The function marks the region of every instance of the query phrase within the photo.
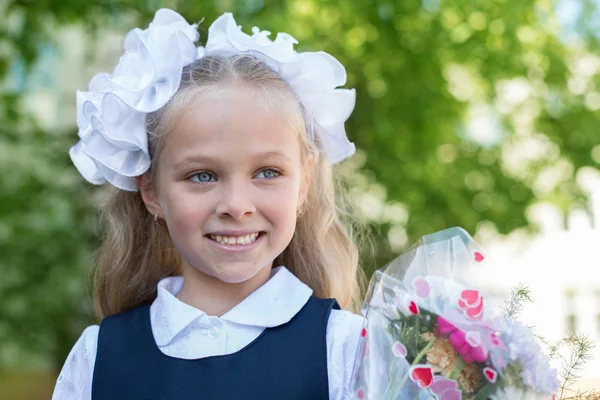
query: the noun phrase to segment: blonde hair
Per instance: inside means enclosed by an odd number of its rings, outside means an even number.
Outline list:
[[[148,172],[151,182],[157,167],[157,162],[164,139],[181,108],[204,96],[217,94],[229,84],[243,84],[258,90],[266,106],[279,107],[298,129],[303,145],[303,157],[313,157],[314,161],[310,186],[302,215],[298,220],[293,238],[283,253],[276,258],[273,265],[284,265],[313,290],[315,296],[322,298],[336,298],[342,308],[356,310],[362,287],[363,277],[359,264],[358,249],[352,231],[344,226],[340,218],[349,219],[350,214],[341,212],[345,208],[336,202],[336,193],[332,167],[322,154],[318,139],[312,140],[307,133],[304,113],[301,104],[286,83],[264,63],[249,55],[238,55],[230,57],[204,57],[184,69],[179,90],[170,102],[160,110],[147,116],[147,126],[152,167]],[[164,277],[179,274],[180,256],[174,248],[166,226],[157,223],[146,208],[139,192],[114,190],[105,205],[102,213],[104,240],[99,250],[94,277],[96,314],[100,318],[125,311],[142,304],[150,303],[156,298],[157,284]]]

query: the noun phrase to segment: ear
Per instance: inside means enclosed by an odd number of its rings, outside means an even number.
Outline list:
[[[309,155],[304,163],[303,174],[300,184],[299,200],[298,205],[299,203],[299,208],[302,208],[307,199],[311,184],[313,172],[315,161],[315,155]]]
[[[152,181],[148,172],[147,172],[142,175],[136,177],[135,179],[141,195],[143,201],[149,213],[153,216],[163,217],[162,209],[161,209],[159,197],[157,189],[155,183]]]

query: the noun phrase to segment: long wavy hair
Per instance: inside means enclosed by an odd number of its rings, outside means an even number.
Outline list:
[[[300,136],[302,145],[302,157],[314,157],[310,185],[302,216],[298,218],[295,233],[289,245],[274,261],[274,265],[284,265],[313,291],[315,296],[323,298],[336,298],[342,308],[357,310],[363,279],[356,240],[357,225],[353,221],[340,191],[342,186],[335,182],[331,164],[324,158],[317,134],[314,138],[309,137],[304,111],[296,96],[280,76],[264,63],[249,55],[237,55],[230,57],[205,56],[183,69],[181,85],[176,94],[165,107],[147,116],[147,129],[152,166],[148,173],[151,181],[158,167],[156,163],[166,137],[182,107],[195,103],[200,99],[219,95],[220,89],[232,84],[245,84],[259,90],[259,96],[267,106],[278,107],[286,114]],[[125,311],[154,300],[157,294],[157,283],[164,277],[180,274],[181,255],[175,249],[165,223],[157,224],[146,208],[139,192],[116,190],[112,191],[102,210],[103,241],[98,253],[96,267],[93,274],[96,314],[100,318]]]

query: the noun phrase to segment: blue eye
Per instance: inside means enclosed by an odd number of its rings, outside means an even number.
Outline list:
[[[216,181],[213,174],[207,171],[203,171],[196,174],[189,178],[193,181],[201,183],[208,183],[214,181]]]
[[[280,172],[276,170],[271,168],[268,168],[261,171],[257,174],[257,177],[261,179],[273,179],[279,176],[280,176]]]

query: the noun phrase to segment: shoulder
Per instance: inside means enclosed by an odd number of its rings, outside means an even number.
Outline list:
[[[76,344],[81,343],[81,346],[88,350],[96,348],[100,325],[93,325],[89,326],[84,330]]]
[[[350,338],[354,336],[359,336],[363,326],[364,318],[360,315],[355,314],[349,311],[335,309],[331,311],[328,323],[328,334],[337,334],[337,338],[339,339],[339,334]]]
[[[100,324],[101,327],[110,324],[114,323],[127,322],[133,319],[138,318],[144,318],[147,314],[151,308],[151,304],[145,304],[141,304],[129,309],[116,314],[112,314],[103,318]]]
[[[364,317],[344,310],[332,310],[329,319],[327,327],[327,347],[330,354],[342,355],[345,357],[354,357],[361,337],[361,333],[364,323]]]
[[[101,321],[99,328],[99,333],[95,332],[98,337],[98,346],[101,347],[115,340],[122,338],[125,333],[128,336],[140,334],[140,330],[143,330],[146,325],[150,312],[150,304],[143,304],[125,311],[107,316]]]
[[[100,326],[98,325],[93,325],[86,328],[81,335],[75,344],[65,362],[65,366],[71,366],[69,365],[79,364],[84,361],[87,362],[90,358],[93,363],[97,349],[97,343]]]
[[[98,324],[86,328],[81,335],[73,347],[66,360],[57,381],[52,400],[73,399],[91,399],[91,384],[97,349],[97,343],[99,328]]]
[[[364,320],[362,316],[354,314],[348,311],[338,310],[332,310],[329,318],[327,330],[328,370],[330,393],[330,399],[334,399],[339,400],[348,398],[352,379],[351,379],[356,357],[358,352]]]

